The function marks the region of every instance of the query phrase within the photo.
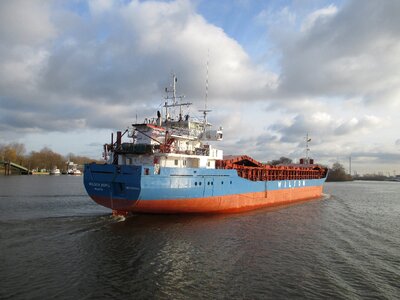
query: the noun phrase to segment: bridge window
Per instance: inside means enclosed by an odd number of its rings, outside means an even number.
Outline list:
[[[177,167],[178,164],[178,162],[177,158],[174,162],[174,163]]]

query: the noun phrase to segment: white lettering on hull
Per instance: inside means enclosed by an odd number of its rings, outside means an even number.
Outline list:
[[[278,184],[278,188],[284,188],[301,187],[305,187],[306,185],[306,181],[304,180],[288,180],[286,181],[278,181],[277,186]]]

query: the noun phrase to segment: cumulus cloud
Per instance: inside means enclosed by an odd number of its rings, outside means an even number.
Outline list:
[[[112,0],[89,0],[88,3],[89,8],[91,13],[94,15],[99,15],[108,11],[111,10],[116,3]]]
[[[50,8],[46,0],[31,1],[19,0],[15,0],[11,1],[0,1],[0,29],[1,45],[24,45],[29,46],[41,44],[49,38],[55,36],[55,30],[50,21],[49,14]]]
[[[137,114],[139,121],[155,114],[162,104],[164,88],[169,85],[171,72],[177,73],[179,92],[187,96],[186,100],[196,104],[192,116],[204,105],[207,60],[209,69],[209,105],[213,110],[210,121],[225,128],[225,140],[222,145],[228,154],[246,153],[264,161],[284,156],[299,157],[304,148],[301,141],[308,131],[313,139],[312,149],[321,157],[331,158],[342,153],[364,153],[369,160],[376,153],[395,153],[399,144],[388,129],[398,128],[397,108],[400,104],[400,31],[400,20],[397,15],[400,5],[398,1],[363,1],[363,5],[351,0],[311,10],[290,4],[284,6],[264,4],[262,12],[256,4],[253,18],[236,37],[254,28],[268,27],[268,35],[258,37],[257,45],[267,45],[268,65],[274,67],[274,72],[266,70],[265,63],[257,65],[233,36],[228,36],[224,29],[210,23],[211,18],[201,15],[195,1],[186,0],[164,1],[87,0],[82,2],[12,0],[0,2],[0,142],[7,141],[6,134],[38,138],[41,132],[62,132],[73,137],[80,131],[89,129],[90,133],[120,129],[135,121]],[[373,111],[364,104],[376,104]],[[245,47],[251,50],[251,43]]]
[[[364,151],[360,152],[356,152],[352,153],[352,159],[354,159],[354,161],[358,161],[362,162],[366,160],[368,160],[370,164],[373,163],[393,165],[393,162],[399,161],[400,159],[400,155],[399,153],[387,152],[378,151],[372,152],[367,151]]]
[[[309,132],[316,136],[321,140],[328,141],[334,139],[338,136],[342,136],[348,134],[352,135],[361,132],[367,132],[372,129],[376,130],[376,127],[380,125],[381,121],[378,117],[369,115],[358,117],[360,118],[353,117],[349,119],[338,119],[325,112],[315,112],[310,114],[309,112],[297,114],[289,123],[278,123],[271,125],[269,129],[278,133],[282,137],[281,141],[294,143],[294,142],[299,141],[299,137]]]
[[[370,1],[364,1],[361,6],[358,1],[350,1],[338,9],[332,5],[311,13],[304,22],[301,30],[283,40],[279,41],[282,53],[282,71],[280,79],[279,95],[289,97],[310,96],[341,96],[346,97],[361,96],[365,102],[399,104],[400,95],[398,71],[400,67],[400,19],[396,16],[396,12],[400,11],[400,1],[386,1],[382,2]]]
[[[56,32],[50,21],[50,9],[47,1],[27,1],[18,0],[14,1],[0,1],[0,82],[1,98],[13,98],[15,94],[19,95],[22,93],[21,88],[31,91],[34,87],[37,76],[48,54],[46,48],[47,43],[51,38],[55,36]]]
[[[308,30],[315,26],[318,26],[317,22],[325,22],[331,18],[329,17],[331,17],[337,13],[337,7],[332,4],[327,7],[320,9],[317,10],[309,14],[301,26],[301,30],[304,31]]]
[[[12,50],[1,58],[0,84],[2,88],[0,116],[16,116],[8,119],[7,125],[22,129],[34,128],[48,130],[45,120],[60,120],[50,124],[54,130],[68,130],[85,125],[90,128],[123,126],[131,121],[136,113],[150,112],[162,102],[162,92],[169,83],[171,71],[177,73],[183,93],[190,96],[192,101],[203,104],[207,58],[209,62],[210,89],[215,100],[224,103],[241,100],[245,97],[250,101],[262,99],[275,83],[277,77],[256,67],[240,45],[217,27],[210,24],[196,12],[192,3],[185,0],[169,2],[146,2],[132,1],[128,3],[102,0],[93,0],[88,3],[89,11],[85,14],[69,11],[62,7],[50,8],[48,1],[16,1],[11,5],[3,5],[2,15],[28,14],[23,27],[10,27],[0,33]],[[21,49],[21,43],[28,44]],[[29,2],[29,13],[26,6]],[[32,115],[35,110],[38,116]]]
[[[375,129],[380,126],[382,122],[379,118],[375,116],[371,116],[367,115],[359,119],[354,117],[342,123],[337,127],[335,128],[334,133],[337,135],[342,135],[351,133],[352,134],[356,133],[358,131],[367,131],[370,129]]]

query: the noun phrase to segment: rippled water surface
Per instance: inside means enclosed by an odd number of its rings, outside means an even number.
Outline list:
[[[370,182],[326,183],[324,191],[327,195],[322,199],[271,210],[260,210],[242,214],[220,215],[188,215],[184,216],[138,215],[122,220],[111,217],[109,211],[93,203],[85,193],[81,177],[63,176],[0,176],[0,299],[89,299],[110,298],[149,299],[274,299],[278,298],[337,299],[400,299],[400,182]]]

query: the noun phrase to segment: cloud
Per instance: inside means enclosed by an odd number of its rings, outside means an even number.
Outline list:
[[[351,0],[323,7],[283,3],[275,4],[247,2],[249,6],[221,4],[212,7],[226,7],[225,15],[242,15],[234,20],[224,18],[212,8],[203,11],[197,1],[184,0],[166,1],[142,1],[98,0],[76,1],[16,1],[0,1],[0,142],[7,142],[17,137],[39,146],[50,139],[61,149],[83,147],[76,139],[86,140],[86,144],[102,142],[109,130],[121,129],[132,123],[154,115],[163,104],[164,88],[169,86],[172,72],[178,75],[178,92],[187,96],[184,100],[195,104],[188,113],[192,116],[200,115],[196,109],[204,107],[207,60],[208,69],[210,121],[216,125],[224,125],[225,140],[220,145],[229,154],[245,153],[263,161],[286,156],[297,158],[304,155],[303,138],[308,131],[312,138],[312,150],[315,156],[330,160],[345,153],[364,153],[371,162],[374,153],[396,153],[399,143],[394,144],[393,128],[399,127],[397,112],[400,105],[400,39],[399,2],[393,1],[359,3]],[[268,28],[263,36],[261,28]],[[65,146],[65,136],[70,139]],[[259,62],[266,56],[268,61]],[[269,72],[267,65],[275,70]],[[87,145],[87,151],[94,151]]]
[[[40,45],[45,41],[54,36],[56,32],[50,21],[49,14],[50,7],[47,0],[42,0],[34,1],[15,0],[11,1],[0,1],[0,45],[25,45],[30,47],[34,45]]]
[[[400,11],[400,1],[386,1],[382,2],[366,1],[361,5],[358,1],[349,1],[339,9],[331,5],[326,8],[313,11],[303,22],[302,30],[293,32],[291,36],[285,35],[285,39],[278,40],[282,55],[282,69],[278,91],[278,95],[291,98],[313,96],[349,97],[362,96],[364,103],[399,104],[400,95],[398,71],[400,67],[400,20],[395,13]]]
[[[352,153],[352,161],[354,160],[355,162],[359,161],[360,162],[367,160],[371,163],[388,164],[394,166],[393,163],[400,161],[400,155],[399,153],[387,152],[381,152],[383,151],[377,152],[362,151],[360,152],[356,152]]]
[[[0,98],[12,98],[15,94],[22,95],[21,87],[30,92],[34,87],[37,76],[47,56],[46,46],[48,46],[48,42],[56,35],[56,30],[50,21],[50,8],[47,1],[26,1],[18,0],[14,1],[0,1],[0,89],[1,91]]]
[[[282,156],[289,156],[296,157],[293,153],[293,148],[286,144],[282,143],[277,135],[267,132],[263,132],[259,134],[247,135],[243,134],[238,140],[231,139],[223,143],[224,145],[224,153],[228,155],[249,155],[254,158],[264,162],[275,159],[279,158]]]
[[[277,123],[269,127],[269,129],[277,133],[281,136],[281,141],[292,143],[298,142],[300,137],[305,135],[308,131],[313,136],[317,136],[320,141],[331,141],[337,137],[347,135],[351,136],[357,133],[364,132],[364,133],[381,125],[382,121],[376,116],[366,115],[359,118],[353,117],[346,120],[337,119],[325,112],[316,112],[298,113],[295,117],[287,123]]]
[[[320,9],[317,10],[309,14],[301,26],[301,31],[306,31],[314,27],[320,25],[315,23],[319,22],[322,23],[327,21],[333,16],[337,13],[337,7],[332,4],[327,7]]]
[[[379,118],[375,116],[370,116],[368,115],[361,118],[362,119],[353,118],[340,124],[334,131],[334,134],[339,135],[349,134],[353,134],[358,131],[366,131],[370,129],[375,129],[380,126],[382,122]]]
[[[115,4],[115,1],[111,0],[89,0],[88,3],[89,8],[90,12],[94,15],[99,15],[108,11],[112,9]]]
[[[313,136],[324,136],[327,132],[331,132],[334,125],[331,116],[323,112],[316,112],[310,116],[307,114],[298,114],[290,120],[286,122],[278,122],[270,126],[269,129],[270,130],[277,133],[280,137],[280,141],[288,143],[298,143],[302,141],[306,133],[310,133],[312,137]]]
[[[38,130],[70,130],[84,126],[89,128],[122,127],[131,122],[136,113],[149,112],[153,115],[162,101],[164,87],[168,86],[171,72],[177,73],[179,86],[182,93],[190,96],[190,101],[203,106],[207,56],[209,51],[209,84],[210,96],[224,104],[241,101],[245,98],[249,101],[260,99],[276,84],[276,76],[255,66],[240,45],[217,27],[208,23],[204,18],[195,12],[195,8],[191,2],[183,0],[168,2],[146,2],[132,1],[128,3],[101,0],[89,2],[87,14],[78,13],[61,7],[52,7],[45,1],[29,2],[32,8],[23,29],[16,28],[17,39],[9,39],[10,50],[0,61],[2,68],[0,72],[1,102],[0,116],[2,120],[7,119],[7,126],[29,131],[32,127]],[[8,16],[23,10],[25,1],[7,6]],[[10,28],[9,37],[15,33]],[[141,113],[140,118],[149,117]],[[19,45],[26,42],[26,46]]]

